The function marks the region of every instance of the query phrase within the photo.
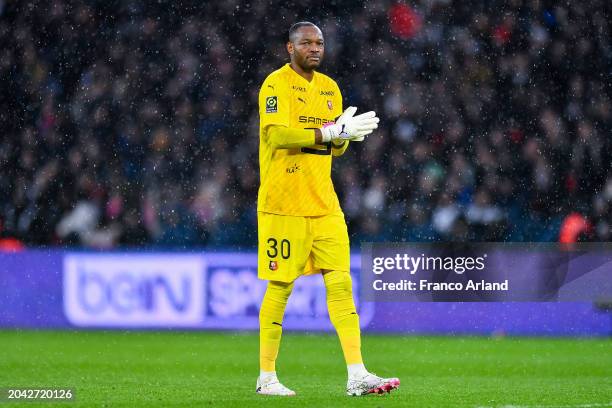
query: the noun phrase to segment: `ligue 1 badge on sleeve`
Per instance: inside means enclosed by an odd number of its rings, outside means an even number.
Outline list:
[[[266,113],[276,113],[278,109],[277,107],[278,103],[277,98],[276,96],[271,96],[266,98]]]
[[[275,261],[270,261],[269,264],[269,269],[273,271],[276,271],[278,268],[277,262]]]
[[[329,110],[333,110],[332,100],[331,102],[331,100],[327,100],[327,105],[329,109]]]

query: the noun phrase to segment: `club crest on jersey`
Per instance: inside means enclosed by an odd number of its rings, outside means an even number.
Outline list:
[[[331,100],[327,100],[327,105],[329,109],[329,110],[333,110],[332,100],[331,102]]]
[[[266,113],[276,113],[277,111],[277,104],[278,104],[277,100],[277,96],[270,96],[266,98],[265,106],[266,104]]]
[[[276,261],[270,261],[269,264],[269,269],[273,271],[276,271],[278,269],[278,265]]]

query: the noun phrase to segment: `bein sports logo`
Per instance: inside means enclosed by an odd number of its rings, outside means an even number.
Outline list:
[[[72,254],[65,257],[63,282],[64,292],[64,311],[67,318],[73,325],[89,327],[197,327],[203,319],[205,263],[202,257],[193,255],[94,254]]]
[[[267,285],[265,281],[258,279],[255,260],[252,267],[246,266],[231,266],[210,264],[208,270],[206,317],[203,327],[218,329],[243,329],[256,330],[259,326],[259,313],[261,304]],[[326,297],[326,290],[321,275],[315,274],[297,279],[285,310],[283,325],[285,329],[300,330],[333,330],[328,315]],[[365,328],[372,320],[374,313],[374,303],[361,303],[358,296],[359,288],[358,270],[354,269],[353,292],[360,317],[360,325]]]

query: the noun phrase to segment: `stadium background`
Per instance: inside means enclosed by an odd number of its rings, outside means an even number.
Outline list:
[[[0,102],[0,240],[1,254],[0,307],[0,346],[9,352],[0,358],[0,385],[74,385],[80,392],[82,404],[169,405],[214,402],[248,406],[256,364],[256,334],[198,332],[182,333],[86,331],[82,328],[213,328],[254,329],[262,285],[253,281],[252,257],[256,242],[257,146],[257,91],[265,76],[285,62],[286,29],[296,20],[309,19],[320,25],[327,41],[323,71],[338,81],[347,104],[378,111],[383,126],[364,144],[351,146],[346,156],[336,161],[333,177],[348,223],[355,255],[365,241],[445,242],[449,241],[566,242],[611,240],[612,194],[611,4],[603,0],[563,3],[548,1],[338,1],[324,2],[228,1],[208,4],[196,1],[0,1]],[[610,406],[610,315],[591,304],[433,304],[395,305],[365,330],[453,335],[445,338],[365,335],[364,346],[374,365],[410,378],[411,386],[387,404],[426,406],[500,406],[508,402],[528,406]],[[65,299],[88,295],[71,286],[68,257],[87,264],[96,255],[140,261],[144,252],[166,258],[160,262],[169,300],[173,292],[172,262],[195,254],[211,265],[226,256],[240,266],[226,268],[217,294],[234,299],[251,296],[238,315],[216,315],[218,325],[206,326],[212,317],[191,324],[154,313],[139,320],[79,320]],[[301,381],[299,387],[317,396],[301,401],[304,405],[342,406],[342,370],[308,345],[317,341],[338,363],[342,359],[331,335],[318,338],[296,334],[287,337],[286,370]],[[289,313],[290,327],[303,330],[330,330],[324,308],[296,308]],[[508,335],[603,336],[600,340],[504,338]],[[306,281],[301,292],[312,307],[321,296],[322,285]],[[238,385],[235,394],[224,392],[228,380]],[[314,367],[317,381],[303,373],[305,367]],[[290,360],[291,346],[302,354]],[[69,329],[59,332],[22,329]],[[207,271],[207,289],[214,274]],[[465,333],[487,336],[463,338]]]
[[[352,146],[348,156],[338,161],[334,177],[355,246],[364,240],[396,240],[556,241],[564,221],[569,221],[568,240],[584,232],[583,240],[610,241],[612,212],[610,68],[610,3],[606,1],[571,2],[565,5],[543,1],[477,2],[421,1],[415,7],[389,2],[314,2],[307,8],[298,2],[226,1],[205,7],[199,2],[59,1],[3,3],[0,36],[3,43],[1,62],[0,220],[4,237],[14,237],[29,245],[73,245],[101,248],[129,245],[255,247],[258,133],[256,96],[262,79],[286,60],[285,44],[287,27],[298,18],[310,15],[323,29],[327,43],[324,71],[339,81],[346,103],[379,112],[383,126],[362,146]]]

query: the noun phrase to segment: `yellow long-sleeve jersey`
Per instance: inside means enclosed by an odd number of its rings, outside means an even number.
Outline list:
[[[314,131],[305,132],[297,130],[321,128],[324,124],[331,122],[342,113],[342,97],[338,86],[335,81],[323,74],[316,72],[310,82],[301,76],[287,64],[268,76],[261,87],[259,94],[260,136],[259,158],[260,162],[260,185],[258,197],[258,211],[282,215],[303,216],[319,216],[341,211],[331,178],[331,169],[332,157],[342,155],[346,149],[348,142],[338,149],[330,143],[316,145]]]

